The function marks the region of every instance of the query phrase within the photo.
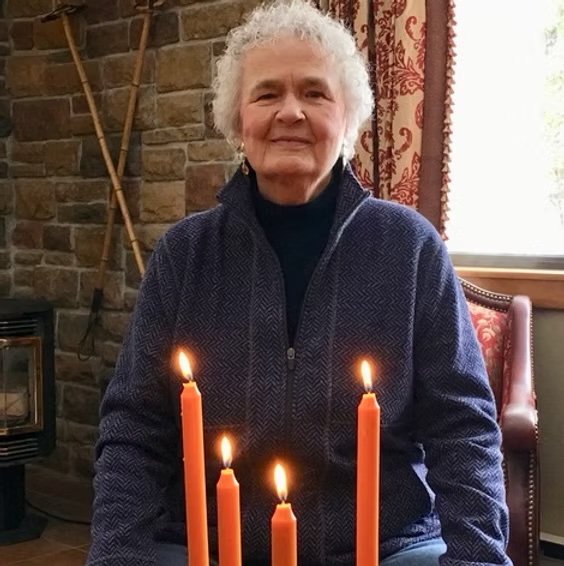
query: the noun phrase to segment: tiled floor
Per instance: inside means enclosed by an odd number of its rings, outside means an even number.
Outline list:
[[[46,561],[50,566],[81,566],[85,564],[90,537],[89,526],[64,522],[50,518],[41,538],[28,542],[4,546],[0,546],[0,565],[5,566],[45,566]],[[89,483],[69,479],[65,476],[51,472],[28,468],[26,472],[26,498],[33,505],[51,514],[82,522],[88,522],[90,518],[92,491]]]
[[[0,566],[43,566],[47,563],[51,566],[84,566],[90,538],[89,526],[50,519],[40,539],[29,542],[0,547]],[[92,490],[90,483],[73,480],[59,474],[39,469],[27,469],[26,474],[26,497],[31,504],[51,514],[81,522],[89,522],[91,514]],[[564,561],[543,557],[540,566],[564,566]]]

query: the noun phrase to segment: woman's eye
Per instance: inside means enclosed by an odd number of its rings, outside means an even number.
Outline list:
[[[320,91],[317,91],[313,90],[311,91],[307,91],[306,95],[310,98],[320,98],[324,97],[324,93]]]
[[[275,94],[273,93],[262,93],[264,94],[260,94],[257,98],[258,101],[263,100],[269,100],[275,98]]]

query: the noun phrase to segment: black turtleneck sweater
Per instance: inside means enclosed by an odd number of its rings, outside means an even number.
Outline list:
[[[265,199],[260,193],[252,169],[250,173],[254,188],[253,193],[256,215],[269,243],[278,257],[283,275],[285,288],[287,328],[289,343],[293,347],[299,321],[300,313],[309,281],[327,243],[335,212],[339,185],[338,179],[339,175],[335,167],[332,179],[328,186],[310,202],[300,205],[279,205]]]

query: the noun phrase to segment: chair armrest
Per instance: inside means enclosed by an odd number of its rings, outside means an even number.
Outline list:
[[[537,450],[537,416],[536,401],[533,384],[532,365],[532,347],[531,324],[532,312],[530,298],[523,296],[515,296],[510,309],[510,337],[511,342],[510,357],[504,370],[504,386],[500,419],[504,449],[522,451]]]

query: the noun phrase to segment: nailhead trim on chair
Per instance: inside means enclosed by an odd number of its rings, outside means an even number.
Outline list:
[[[528,540],[528,562],[529,566],[537,566],[537,562],[535,561],[535,557],[538,553],[535,552],[535,544],[534,537],[535,529],[534,527],[535,519],[533,511],[535,502],[536,482],[536,456],[534,452],[529,452],[529,483],[528,496],[529,502],[527,516],[527,520],[528,524],[527,528]]]
[[[488,307],[499,312],[506,312],[509,308],[512,298],[510,295],[495,293],[477,287],[466,281],[459,279],[463,288],[468,289],[471,293],[502,304],[498,305],[488,305]],[[469,302],[483,306],[470,299]]]
[[[502,446],[501,450],[502,452],[502,468],[504,483],[505,493],[507,493],[508,489],[508,473],[507,464],[504,451]]]
[[[535,516],[533,510],[539,505],[535,505],[535,493],[538,497],[538,479],[537,475],[538,471],[537,456],[536,452],[530,452],[529,457],[529,473],[528,496],[529,503],[527,516],[528,528],[528,552],[529,566],[538,566],[538,554],[535,550],[538,541],[535,542],[535,532],[540,529],[534,527],[540,518]],[[531,377],[533,385],[533,391],[535,391],[535,383],[534,358],[532,351],[532,339],[531,342],[531,354],[530,358],[531,362]],[[533,325],[532,308],[529,319],[530,331],[530,335],[533,336]],[[538,446],[539,436],[538,421],[535,426],[536,445]]]

